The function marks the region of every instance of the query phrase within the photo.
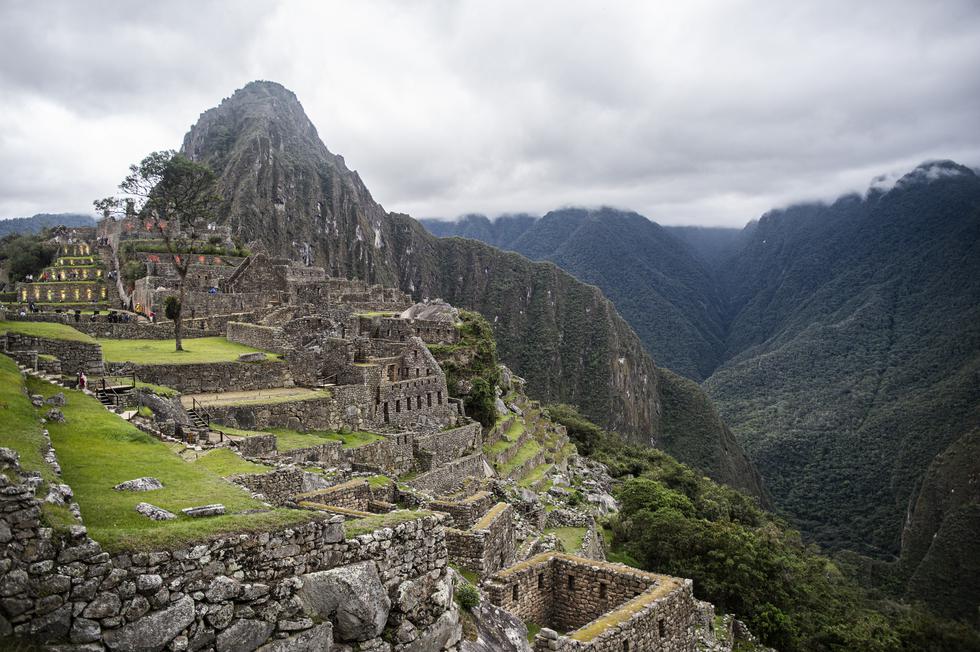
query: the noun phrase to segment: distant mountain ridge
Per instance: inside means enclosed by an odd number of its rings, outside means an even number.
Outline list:
[[[948,161],[929,161],[898,178],[877,178],[864,195],[848,194],[829,204],[811,203],[771,211],[736,233],[703,233],[690,229],[655,229],[621,211],[587,211],[595,218],[589,229],[580,232],[581,211],[555,211],[562,223],[549,225],[543,217],[507,243],[530,256],[549,259],[602,288],[644,340],[661,364],[700,380],[772,489],[775,503],[792,515],[809,535],[830,548],[849,548],[884,559],[902,558],[899,570],[913,596],[931,600],[944,612],[961,616],[980,601],[980,570],[969,559],[980,559],[980,506],[977,501],[976,435],[967,436],[980,420],[980,178],[971,168]],[[684,329],[660,317],[675,312],[692,325],[710,314],[704,338],[677,337]],[[465,218],[456,228],[458,235],[477,235],[488,228],[479,218]],[[926,589],[945,574],[942,592]],[[678,250],[670,257],[661,250],[672,242]],[[700,368],[689,363],[706,357],[710,363]],[[659,232],[655,247],[645,238]],[[954,504],[944,497],[947,492],[959,497]],[[957,469],[956,474],[929,469]]]
[[[599,286],[632,326],[658,364],[699,381],[711,374],[723,352],[725,301],[714,288],[713,272],[696,250],[669,230],[637,214],[610,208],[590,209],[572,209],[555,210],[538,219],[525,215],[504,216],[491,220],[481,215],[468,215],[455,222],[422,220],[422,224],[434,233],[479,239],[534,259],[552,261],[582,281]]]
[[[753,469],[721,420],[699,419],[686,424],[665,395],[711,407],[699,388],[683,385],[666,394],[661,388],[674,380],[659,371],[635,334],[596,287],[583,284],[553,264],[535,263],[472,240],[435,238],[410,216],[387,213],[372,197],[358,175],[325,147],[294,94],[273,82],[252,82],[203,114],[184,138],[182,153],[214,169],[224,203],[218,215],[239,237],[252,242],[253,247],[325,267],[332,274],[396,286],[416,297],[441,297],[456,305],[480,311],[493,325],[501,358],[527,380],[529,389],[542,401],[575,403],[591,418],[638,441],[658,445],[714,477],[759,496],[766,496]]]
[[[61,213],[57,214],[42,213],[27,217],[0,219],[0,237],[12,234],[35,234],[46,228],[61,225],[72,227],[86,227],[95,226],[96,222],[95,218],[91,215],[76,213]]]

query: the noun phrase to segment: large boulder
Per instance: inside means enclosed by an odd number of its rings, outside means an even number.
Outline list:
[[[432,624],[424,629],[420,628],[418,638],[403,647],[401,652],[434,652],[447,649],[455,645],[461,638],[462,630],[459,620],[459,611],[455,608],[446,611]]]
[[[117,491],[121,491],[142,492],[162,489],[163,485],[159,479],[151,477],[141,477],[114,485],[113,489]]]
[[[272,634],[275,626],[267,621],[248,619],[240,619],[218,634],[216,648],[218,652],[251,652],[267,641]]]
[[[339,641],[363,641],[379,636],[384,629],[391,606],[391,601],[382,583],[375,562],[367,561],[302,576],[303,586],[297,594],[307,614],[315,619],[335,621],[334,634]]]
[[[136,511],[144,516],[153,520],[171,520],[176,518],[176,515],[164,509],[145,502],[137,503]]]
[[[476,641],[464,640],[462,644],[462,652],[531,652],[532,648],[527,640],[527,629],[523,622],[506,611],[494,605],[490,604],[488,600],[482,600],[480,604],[470,612],[477,628],[477,637]]]
[[[103,641],[109,649],[137,652],[155,652],[161,650],[182,631],[194,621],[194,601],[188,595],[164,609],[153,612],[136,621],[117,629],[108,630],[103,633]]]
[[[327,652],[332,649],[333,644],[332,629],[331,623],[325,622],[299,634],[283,639],[275,640],[258,648],[258,652]]]

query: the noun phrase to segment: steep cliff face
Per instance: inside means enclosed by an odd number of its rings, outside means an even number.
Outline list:
[[[672,408],[662,401],[658,389],[658,370],[635,334],[597,288],[583,284],[551,264],[537,263],[474,241],[435,238],[409,216],[389,214],[375,202],[358,176],[324,146],[293,93],[273,82],[252,82],[206,113],[184,138],[183,153],[212,167],[218,176],[224,203],[220,216],[245,240],[255,240],[271,252],[323,266],[332,274],[395,285],[417,297],[439,297],[484,314],[493,325],[502,361],[528,379],[536,399],[577,403],[593,419],[634,439],[654,445],[664,445],[662,416]],[[726,447],[724,429],[706,432],[692,427],[692,437],[704,437],[703,446],[717,449],[720,456],[737,458],[736,467],[748,464],[741,449]],[[763,493],[755,477],[734,477],[729,463],[701,469],[715,478],[759,495]]]
[[[976,616],[976,609],[980,601],[980,542],[976,535],[980,528],[980,430],[974,430],[961,437],[931,462],[916,498],[912,501],[902,540],[901,568],[908,578],[907,591],[909,597],[926,602],[945,615],[968,619]]]

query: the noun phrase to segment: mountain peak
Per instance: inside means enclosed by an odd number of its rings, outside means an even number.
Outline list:
[[[873,179],[869,187],[868,194],[875,193],[886,193],[895,188],[908,188],[915,185],[926,184],[945,178],[958,177],[977,177],[975,171],[968,167],[947,159],[926,160],[904,175],[892,174],[885,174],[877,176]]]

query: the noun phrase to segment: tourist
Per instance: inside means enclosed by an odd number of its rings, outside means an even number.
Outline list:
[[[85,390],[87,382],[87,378],[83,370],[78,375],[78,386],[79,390]]]

